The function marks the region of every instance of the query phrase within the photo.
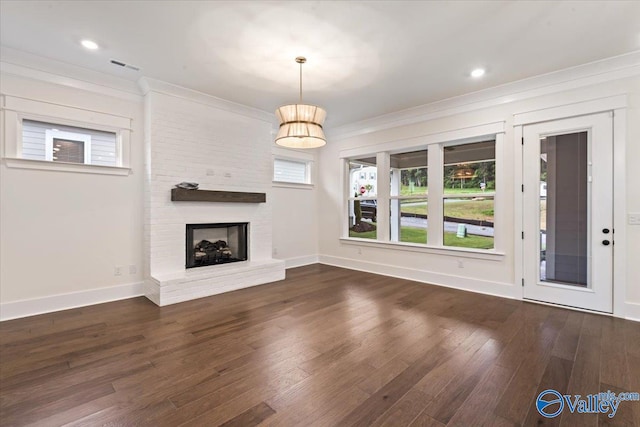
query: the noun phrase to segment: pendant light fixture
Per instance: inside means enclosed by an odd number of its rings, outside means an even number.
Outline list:
[[[287,105],[280,107],[276,110],[276,114],[280,122],[279,130],[275,142],[281,146],[291,148],[316,148],[326,145],[326,139],[322,128],[326,115],[326,111],[318,106],[302,104],[302,66],[306,61],[306,57],[298,57],[294,60],[300,65],[300,98],[298,104]]]

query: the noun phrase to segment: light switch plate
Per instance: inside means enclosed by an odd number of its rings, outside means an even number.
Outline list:
[[[640,225],[640,213],[628,213],[628,224],[631,225]]]

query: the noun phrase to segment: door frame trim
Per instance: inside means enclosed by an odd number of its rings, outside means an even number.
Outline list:
[[[620,249],[616,251],[614,246],[613,267],[613,316],[625,319],[626,293],[626,181],[626,146],[627,110],[628,101],[626,95],[616,95],[546,108],[527,112],[513,114],[514,132],[514,171],[521,171],[515,175],[514,198],[515,210],[514,227],[514,249],[515,263],[514,268],[516,285],[521,284],[520,296],[524,301],[524,240],[519,237],[524,231],[523,210],[524,195],[521,189],[524,183],[523,170],[524,165],[522,140],[523,140],[523,126],[544,122],[565,119],[580,116],[608,112],[612,113],[613,141],[613,219],[615,234],[615,246]]]

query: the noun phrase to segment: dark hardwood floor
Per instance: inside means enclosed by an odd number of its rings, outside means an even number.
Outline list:
[[[0,424],[5,425],[65,425],[234,426],[269,425],[298,426],[405,425],[416,426],[601,425],[640,426],[640,402],[622,402],[614,418],[595,414],[571,414],[566,408],[558,418],[541,418],[535,407],[535,397],[546,388],[583,396],[602,391],[640,391],[640,323],[493,297],[320,265],[289,270],[285,281],[161,308],[139,298],[0,323]]]

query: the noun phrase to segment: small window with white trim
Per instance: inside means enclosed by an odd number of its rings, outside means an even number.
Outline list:
[[[4,125],[1,129],[4,143],[2,161],[7,167],[11,168],[125,176],[130,174],[132,118],[119,115],[35,100],[3,95],[4,106],[0,111],[0,120]]]
[[[23,159],[105,166],[119,166],[117,136],[115,132],[110,132],[25,119],[22,119],[22,136],[21,155]]]
[[[309,161],[288,159],[278,158],[274,158],[274,166],[273,181],[277,182],[299,184],[311,184],[311,178],[310,163]]]

